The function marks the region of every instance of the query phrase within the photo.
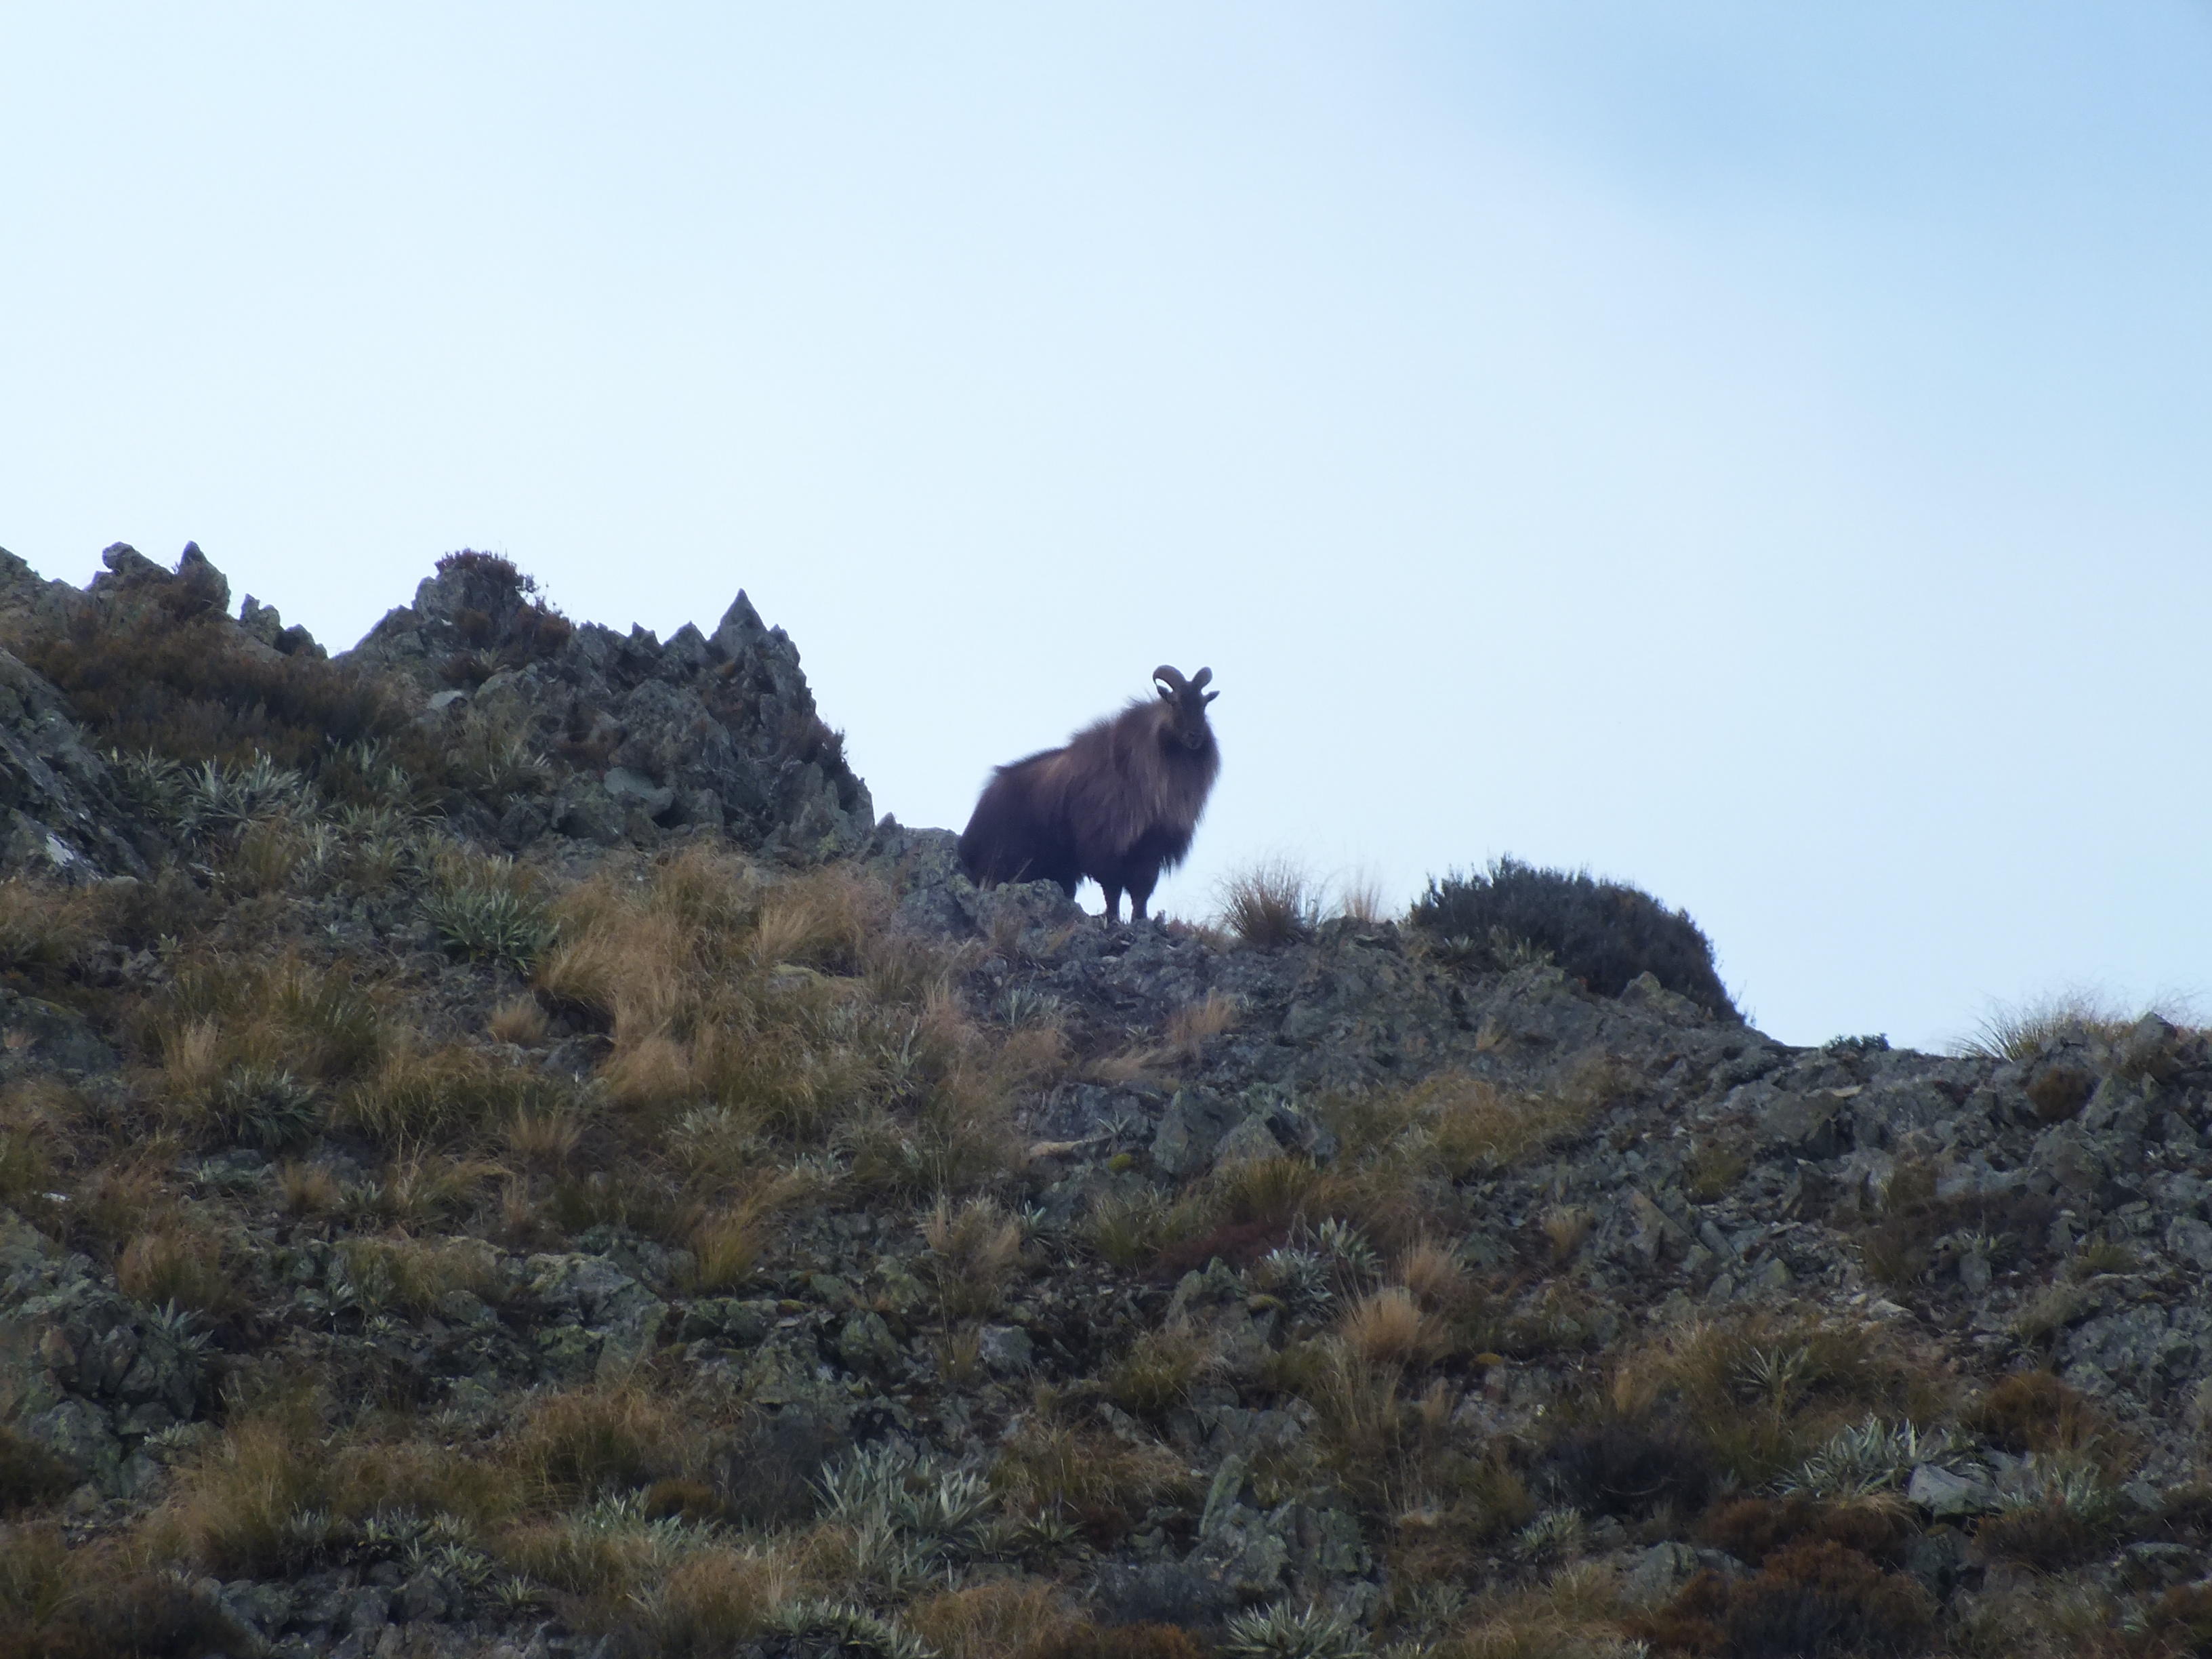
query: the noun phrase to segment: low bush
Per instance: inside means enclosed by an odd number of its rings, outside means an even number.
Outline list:
[[[1630,1621],[1631,1633],[1667,1650],[1736,1659],[1841,1659],[1914,1654],[1926,1650],[1937,1611],[1930,1595],[1910,1576],[1886,1572],[1866,1556],[1831,1540],[1796,1543],[1772,1553],[1754,1576],[1731,1581],[1713,1571],[1701,1572],[1656,1613]]]
[[[1547,952],[1560,969],[1600,994],[1618,995],[1632,981],[1648,971],[1663,986],[1729,1018],[1741,1018],[1714,969],[1711,943],[1685,911],[1669,912],[1650,895],[1632,886],[1566,872],[1535,868],[1509,858],[1497,860],[1486,873],[1433,879],[1410,914],[1414,927],[1463,955],[1510,957],[1523,945]]]
[[[230,1617],[208,1588],[132,1561],[126,1552],[105,1542],[72,1542],[52,1524],[0,1526],[0,1653],[31,1659],[184,1659],[251,1650],[258,1638]]]
[[[1937,1197],[1936,1171],[1923,1161],[1900,1160],[1886,1189],[1881,1214],[1856,1239],[1869,1274],[1881,1282],[1900,1290],[1925,1279],[1935,1262],[1936,1243],[1949,1234],[1972,1231],[1984,1236],[1990,1249],[2016,1261],[2031,1261],[2047,1253],[2047,1234],[2057,1206],[2051,1200],[2029,1192],[1972,1194],[1947,1198]]]
[[[10,1426],[0,1424],[0,1517],[48,1505],[73,1489],[79,1483],[69,1465],[42,1445]]]
[[[1553,1440],[1537,1462],[1533,1480],[1583,1512],[1638,1521],[1663,1510],[1685,1517],[1703,1510],[1717,1474],[1711,1453],[1696,1441],[1672,1429],[1610,1419],[1570,1428]]]
[[[1902,1565],[1917,1531],[1909,1507],[1896,1499],[1849,1503],[1824,1503],[1798,1493],[1784,1498],[1738,1497],[1717,1504],[1705,1519],[1700,1534],[1705,1542],[1755,1567],[1782,1548],[1803,1541],[1832,1541],[1891,1566]]]
[[[1961,1425],[2013,1454],[2082,1453],[2095,1449],[2109,1453],[2118,1449],[2118,1427],[2095,1401],[2045,1370],[2008,1374],[1967,1406],[1960,1417]]]

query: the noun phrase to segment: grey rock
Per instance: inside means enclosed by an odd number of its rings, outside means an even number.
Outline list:
[[[1832,1089],[1808,1094],[1782,1094],[1771,1101],[1760,1113],[1758,1133],[1761,1145],[1771,1148],[1790,1150],[1812,1158],[1832,1157],[1839,1147],[1838,1120],[1844,1113],[1848,1097]]]
[[[446,665],[473,656],[488,672],[471,700],[471,718],[520,737],[533,751],[550,757],[557,774],[550,825],[569,836],[612,846],[625,839],[633,811],[640,822],[719,824],[747,845],[785,857],[810,860],[860,850],[872,840],[875,817],[866,787],[844,760],[840,738],[820,720],[795,647],[782,630],[768,628],[741,592],[710,635],[687,625],[665,645],[641,628],[623,635],[592,623],[570,628],[494,562],[479,560],[424,579],[411,605],[392,611],[343,660],[378,667],[411,679],[425,700],[442,691]]]
[[[1939,1519],[1956,1518],[1987,1512],[1998,1506],[1995,1488],[1987,1482],[1932,1464],[1921,1464],[1914,1469],[1907,1486],[1906,1498]]]
[[[1218,1170],[1227,1170],[1248,1164],[1262,1162],[1281,1156],[1284,1149],[1264,1117],[1256,1115],[1244,1120],[1223,1137],[1213,1152],[1212,1165]]]
[[[1096,1594],[1103,1624],[1165,1623],[1204,1632],[1219,1628],[1239,1605],[1235,1590],[1198,1565],[1161,1562],[1133,1567],[1110,1565],[1101,1572]]]
[[[1164,1173],[1177,1179],[1208,1168],[1218,1145],[1242,1115],[1239,1105],[1206,1088],[1178,1090],[1164,1115],[1149,1152],[1154,1164]]]
[[[1650,1546],[1635,1557],[1624,1581],[1624,1592],[1630,1601],[1648,1606],[1668,1599],[1701,1569],[1697,1550],[1685,1542],[1668,1541]]]
[[[106,763],[91,748],[70,717],[58,690],[9,652],[0,649],[0,871],[37,873],[79,884],[117,876],[144,876],[148,866],[119,827],[127,819]]]
[[[1034,1346],[1026,1330],[1016,1326],[985,1325],[978,1334],[978,1358],[995,1375],[1011,1375],[1028,1370],[1034,1362]]]
[[[602,781],[604,787],[616,801],[641,809],[648,817],[658,819],[670,812],[676,802],[676,791],[655,783],[652,779],[629,769],[619,767],[609,769]]]
[[[903,1368],[904,1354],[884,1320],[876,1313],[856,1311],[847,1317],[837,1339],[836,1348],[841,1359],[848,1370],[884,1378],[894,1375]]]
[[[2166,1230],[2165,1243],[2167,1249],[2178,1257],[2200,1269],[2212,1269],[2212,1225],[2193,1216],[2185,1215],[2175,1218]]]

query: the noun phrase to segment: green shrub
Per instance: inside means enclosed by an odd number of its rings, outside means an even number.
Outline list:
[[[272,1151],[307,1139],[319,1128],[324,1116],[317,1090],[285,1071],[250,1064],[239,1066],[217,1086],[213,1104],[215,1121],[230,1140],[241,1144],[251,1143]]]
[[[449,889],[425,899],[423,908],[447,949],[471,959],[507,965],[527,975],[540,954],[552,943],[556,930],[539,900],[508,888],[467,884]]]
[[[1647,970],[1664,987],[1729,1018],[1741,1018],[1714,969],[1711,943],[1685,911],[1669,912],[1653,896],[1632,886],[1555,870],[1539,869],[1505,857],[1493,864],[1486,874],[1431,878],[1426,894],[1413,905],[1410,921],[1422,932],[1470,959],[1508,962],[1530,945],[1550,956],[1559,967],[1599,994],[1616,995]]]

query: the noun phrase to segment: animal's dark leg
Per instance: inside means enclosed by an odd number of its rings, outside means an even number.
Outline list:
[[[1146,920],[1149,898],[1157,883],[1158,872],[1156,868],[1150,871],[1139,871],[1129,876],[1128,884],[1132,906],[1132,921]]]
[[[1118,923],[1118,915],[1122,889],[1118,884],[1101,882],[1105,904],[1103,917],[1109,927]]]

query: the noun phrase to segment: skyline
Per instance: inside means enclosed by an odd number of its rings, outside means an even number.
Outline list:
[[[2212,684],[2200,640],[2212,592],[2212,323],[2199,299],[2212,241],[2212,23],[2200,7],[1871,6],[1819,18],[1721,5],[1485,8],[896,13],[393,8],[373,19],[252,9],[187,20],[148,7],[0,8],[0,215],[21,252],[0,277],[0,542],[47,574],[82,583],[116,539],[167,562],[194,538],[232,580],[341,650],[459,546],[505,553],[578,621],[709,628],[739,588],[790,635],[881,811],[957,830],[986,772],[1140,696],[1153,663],[1214,668],[1224,772],[1189,866],[1162,886],[1162,908],[1202,912],[1224,872],[1282,853],[1408,900],[1425,877],[1504,855],[1626,879],[1698,918],[1748,1013],[1792,1042],[1875,1030],[1923,1048],[1968,1031],[1987,1006],[2089,982],[2127,1004],[2202,988],[2212,907],[2201,853]]]

